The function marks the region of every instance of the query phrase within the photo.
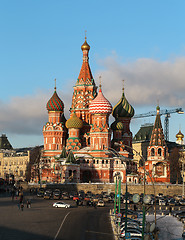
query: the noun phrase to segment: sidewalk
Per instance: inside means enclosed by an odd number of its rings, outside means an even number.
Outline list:
[[[183,223],[177,220],[175,217],[167,215],[165,216],[157,215],[157,226],[159,229],[160,230],[159,235],[159,240],[181,240],[182,238],[183,227]],[[154,220],[154,215],[148,215],[150,216],[146,216],[147,221],[149,222],[153,222]]]

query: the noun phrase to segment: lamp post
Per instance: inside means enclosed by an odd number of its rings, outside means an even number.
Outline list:
[[[125,191],[126,196],[125,211],[125,236],[127,236],[127,214],[128,210],[127,199],[128,194],[127,193],[128,192],[127,185],[127,166],[125,162],[127,162],[129,161],[128,158],[121,155],[114,149],[112,148],[108,148],[108,152],[109,150],[113,155],[121,160],[125,163],[126,177],[126,192]],[[116,203],[118,203],[118,213],[120,213],[120,206],[121,184],[121,178],[120,173],[116,173],[115,175],[116,179],[115,194],[114,209],[114,213],[116,213]],[[118,222],[118,236],[120,233],[120,222]],[[117,189],[118,187],[118,191]]]
[[[114,144],[115,146],[119,146],[131,149],[132,150],[137,154],[138,154],[143,161],[144,165],[143,170],[144,168],[144,174],[143,189],[143,198],[145,197],[146,189],[146,175],[145,160],[144,158],[138,151],[131,147],[127,145],[123,144],[122,144],[115,142]],[[145,210],[145,204],[143,201],[143,213],[142,228],[142,240],[144,240],[144,236],[145,222],[145,216],[146,210],[145,212],[146,208]],[[149,175],[150,178],[153,185],[154,190],[155,204],[155,226],[156,224],[156,202],[155,189],[151,176]],[[126,235],[126,232],[125,233]]]

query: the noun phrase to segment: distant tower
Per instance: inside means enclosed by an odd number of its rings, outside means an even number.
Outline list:
[[[111,104],[110,103],[104,96],[102,92],[101,86],[100,84],[99,92],[97,96],[91,103],[89,106],[89,111],[92,116],[92,123],[90,133],[90,150],[93,151],[104,151],[110,147],[111,143],[111,131],[109,127],[109,115],[111,114],[112,108]]]
[[[127,149],[127,154],[124,150],[124,148],[120,147],[115,147],[114,144],[116,142],[127,145],[127,146],[132,147],[132,133],[130,130],[130,123],[131,119],[134,115],[134,108],[130,105],[125,96],[124,89],[123,87],[122,91],[123,90],[122,96],[118,103],[113,107],[112,115],[114,116],[115,120],[111,125],[111,129],[113,130],[113,134],[112,145],[118,151],[120,151],[120,154],[124,155],[126,157],[130,157],[132,156],[132,152],[129,148],[125,148]]]
[[[181,131],[180,129],[179,131],[176,135],[177,140],[176,141],[177,144],[184,145],[184,139],[183,141],[184,136]]]
[[[83,147],[87,146],[89,136],[91,120],[91,116],[89,112],[89,105],[94,98],[96,97],[97,93],[97,88],[94,81],[89,64],[89,59],[88,55],[90,48],[90,47],[87,42],[85,36],[85,41],[83,45],[81,47],[83,54],[83,61],[80,73],[76,83],[74,87],[73,97],[72,97],[71,114],[75,111],[76,115],[84,122],[83,127],[80,132],[80,136],[82,145]]]
[[[156,182],[170,182],[170,169],[168,157],[168,149],[165,140],[163,132],[163,130],[160,117],[160,108],[158,105],[156,109],[157,113],[151,137],[150,142],[148,149],[148,155],[147,160],[145,165],[148,170],[150,174]],[[151,180],[148,176],[146,181],[151,182]]]
[[[54,93],[52,97],[49,100],[47,104],[48,116],[49,117],[48,122],[44,125],[43,129],[44,143],[44,156],[54,156],[61,153],[63,148],[63,145],[64,147],[66,143],[67,131],[65,124],[66,120],[64,116],[64,105],[62,101],[59,97],[56,91],[56,87],[55,85]]]

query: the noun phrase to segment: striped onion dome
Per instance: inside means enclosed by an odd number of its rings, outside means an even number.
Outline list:
[[[132,118],[134,115],[134,109],[128,102],[124,94],[124,90],[123,88],[123,93],[121,98],[119,102],[113,107],[112,115],[117,119],[121,117],[125,117]]]
[[[99,113],[102,114],[110,114],[112,111],[112,105],[110,103],[104,96],[101,89],[101,84],[100,87],[99,92],[97,96],[94,100],[93,100],[89,106],[89,112],[93,114]]]
[[[116,121],[114,121],[111,125],[111,129],[116,130],[123,130],[124,128],[124,127],[123,123],[118,121],[117,119]]]
[[[63,111],[64,109],[64,103],[62,101],[59,97],[56,91],[56,88],[52,97],[51,97],[47,103],[46,107],[48,111]]]
[[[79,129],[83,127],[83,121],[79,118],[77,116],[75,112],[73,112],[72,117],[71,115],[70,119],[67,120],[66,123],[65,122],[67,128],[69,129],[70,128],[74,128]]]

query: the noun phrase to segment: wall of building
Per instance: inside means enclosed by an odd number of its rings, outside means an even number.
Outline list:
[[[5,151],[1,151],[0,154],[0,178],[6,178],[6,175],[14,175],[15,180],[25,180],[25,175],[28,163],[29,163],[30,157],[29,150],[28,152],[20,153],[19,154],[12,150],[7,151],[7,150]]]
[[[54,185],[56,184],[50,185],[46,185],[42,184],[42,187],[47,188],[53,188],[51,189],[59,188],[63,191],[75,191],[84,190],[84,192],[91,191],[94,193],[101,193],[102,191],[107,192],[114,192],[115,190],[115,184],[106,184],[91,184],[93,183],[85,184],[80,183],[78,184],[60,184]],[[178,195],[182,195],[182,185],[176,185],[168,184],[170,185],[156,184],[155,187],[155,193],[154,190],[154,186],[152,185],[148,185],[147,183],[146,188],[146,194],[153,194],[158,195],[156,194],[162,193],[165,195],[171,195],[169,196]],[[143,185],[139,184],[128,184],[128,192],[132,194],[137,193],[141,194],[142,192],[143,194]],[[29,188],[35,187],[38,188],[41,186],[39,185],[23,185],[24,189]],[[127,185],[123,184],[121,186],[123,195],[125,192],[126,186]]]

